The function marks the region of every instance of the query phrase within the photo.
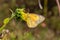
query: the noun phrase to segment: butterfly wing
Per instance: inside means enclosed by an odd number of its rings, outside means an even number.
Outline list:
[[[26,22],[27,22],[27,24],[29,28],[33,28],[37,27],[37,25],[45,20],[45,19],[46,18],[41,15],[33,14],[29,14]]]

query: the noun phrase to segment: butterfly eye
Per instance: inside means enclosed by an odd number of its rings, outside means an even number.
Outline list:
[[[20,13],[20,9],[16,9],[16,12],[19,13]]]

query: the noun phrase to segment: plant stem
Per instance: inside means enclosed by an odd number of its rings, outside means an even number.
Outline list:
[[[15,17],[15,13],[11,10],[10,11],[12,12],[12,16],[10,17],[9,22],[5,24],[0,28],[0,33],[10,21],[11,20]]]
[[[44,0],[44,15],[46,18],[47,14],[47,8],[48,10],[47,5],[48,0]]]

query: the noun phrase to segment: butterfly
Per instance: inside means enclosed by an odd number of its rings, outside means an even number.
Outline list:
[[[26,13],[25,14],[24,9],[16,9],[16,11],[19,15],[20,14],[21,19],[25,21],[26,22],[28,27],[30,28],[34,28],[37,27],[38,24],[42,23],[45,19],[45,17],[44,16],[32,13],[30,14],[31,13]]]

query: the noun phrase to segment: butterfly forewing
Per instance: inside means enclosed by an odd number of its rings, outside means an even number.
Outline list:
[[[40,15],[34,14],[28,14],[27,21],[26,21],[29,28],[33,28],[37,27],[38,24],[44,21],[45,17],[44,17]]]

